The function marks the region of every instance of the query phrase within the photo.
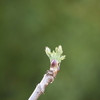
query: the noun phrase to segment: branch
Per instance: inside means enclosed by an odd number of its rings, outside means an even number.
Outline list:
[[[45,51],[48,56],[50,59],[50,68],[46,73],[41,81],[36,87],[32,94],[31,95],[28,100],[37,100],[41,94],[43,94],[45,90],[48,85],[48,84],[53,82],[56,76],[60,69],[60,66],[61,60],[65,59],[65,56],[60,55],[63,53],[62,48],[60,45],[58,48],[56,46],[55,51],[51,52],[51,51],[47,46],[45,50]]]

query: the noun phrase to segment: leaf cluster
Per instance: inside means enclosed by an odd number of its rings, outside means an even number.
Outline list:
[[[58,61],[58,63],[62,63],[60,62],[65,59],[65,55],[62,55],[63,52],[62,47],[60,44],[59,46],[55,48],[56,49],[51,52],[51,49],[48,47],[46,47],[45,51],[50,60],[51,63],[53,59],[54,60]]]

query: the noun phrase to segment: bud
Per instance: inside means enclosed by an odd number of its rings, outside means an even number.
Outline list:
[[[56,49],[51,52],[51,49],[47,47],[46,46],[45,51],[50,60],[50,61],[52,64],[50,65],[54,66],[58,66],[58,63],[61,63],[62,60],[65,59],[65,55],[62,55],[63,52],[62,47],[60,44],[59,46],[55,48]]]

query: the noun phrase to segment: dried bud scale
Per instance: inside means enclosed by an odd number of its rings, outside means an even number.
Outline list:
[[[58,66],[58,62],[55,60],[54,59],[51,63],[51,67],[57,67]]]

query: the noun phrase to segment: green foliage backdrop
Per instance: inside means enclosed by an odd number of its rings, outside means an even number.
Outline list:
[[[66,58],[61,64],[61,70],[57,76],[54,82],[47,87],[45,94],[40,97],[39,100],[100,100],[100,0],[1,0],[0,7],[0,100],[27,100],[33,91],[35,87],[40,81],[45,73],[49,68],[49,60],[44,51],[46,45],[53,49],[58,45],[62,45]]]

